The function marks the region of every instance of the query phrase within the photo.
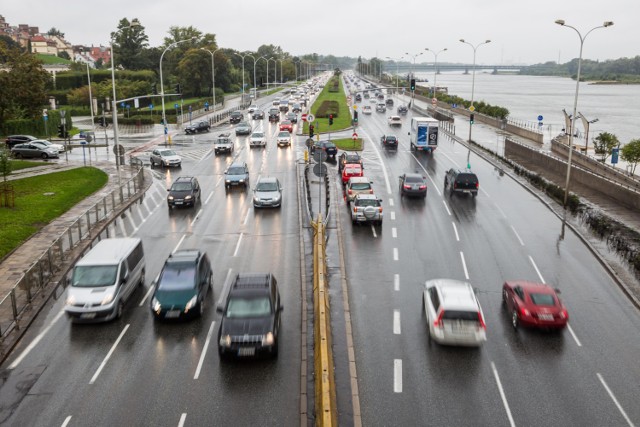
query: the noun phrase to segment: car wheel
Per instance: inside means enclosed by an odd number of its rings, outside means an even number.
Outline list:
[[[41,157],[43,158],[41,159],[48,159],[48,155],[46,153],[42,153]]]
[[[140,281],[139,282],[139,286],[143,287],[145,283],[145,271],[143,268],[141,275]]]
[[[513,328],[517,330],[519,322],[518,319],[518,315],[516,310],[515,309],[512,313],[512,324]]]
[[[22,158],[22,154],[21,153],[17,153],[17,151],[14,155],[15,158],[18,159]]]
[[[271,354],[272,358],[276,359],[278,356],[278,350],[279,342],[278,338],[276,338],[274,344]]]

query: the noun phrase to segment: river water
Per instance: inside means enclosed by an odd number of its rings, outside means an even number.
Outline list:
[[[475,78],[474,102],[483,101],[490,104],[507,108],[512,119],[529,122],[533,127],[538,125],[538,115],[543,116],[543,129],[546,141],[560,134],[565,126],[564,121],[563,109],[572,115],[576,86],[575,80],[568,78],[537,76],[503,75],[493,75],[488,72],[477,70]],[[577,112],[582,113],[589,121],[599,119],[589,129],[589,141],[602,132],[608,132],[617,136],[623,146],[632,139],[640,139],[640,85],[597,85],[581,82],[579,91]],[[446,72],[438,75],[436,84],[440,87],[448,87],[449,94],[460,96],[467,100],[471,100],[472,74],[465,75],[460,72]],[[429,79],[429,83],[419,82],[420,87],[433,84],[434,73],[416,73],[416,77]],[[579,133],[584,133],[582,121],[578,120],[576,125]]]

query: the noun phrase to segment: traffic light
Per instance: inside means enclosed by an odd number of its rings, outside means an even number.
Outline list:
[[[355,124],[356,123],[358,122],[358,111],[356,110],[354,110],[354,114],[353,118]]]
[[[470,115],[470,124],[474,124],[474,115],[472,112]]]
[[[309,125],[309,136],[311,139],[314,135],[314,125],[310,124],[312,125]]]
[[[410,89],[411,91],[415,91],[415,85],[416,81],[415,79],[411,79],[410,82]]]
[[[175,90],[177,94],[181,94],[181,87],[179,83],[177,85],[176,83]]]
[[[65,128],[64,130],[64,125],[60,124],[59,126],[58,124],[58,137],[63,138],[64,138]]]
[[[329,116],[329,125],[333,125],[333,116],[331,113]]]

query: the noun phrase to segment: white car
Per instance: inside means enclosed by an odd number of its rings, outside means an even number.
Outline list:
[[[250,139],[250,147],[259,146],[266,146],[266,138],[264,133],[262,132],[255,132],[251,134]]]
[[[174,150],[168,149],[161,149],[154,149],[151,154],[150,158],[151,168],[158,164],[162,167],[181,167],[181,163],[182,159]]]
[[[287,131],[280,131],[277,136],[276,140],[279,147],[282,146],[291,146],[292,141],[291,137],[291,133]]]
[[[370,106],[366,105],[362,107],[362,113],[365,114],[372,114],[372,108]]]
[[[62,144],[52,143],[46,140],[34,140],[30,143],[37,146],[45,148],[46,147],[56,149],[59,154],[64,153],[65,149],[65,148]]]
[[[393,116],[389,116],[388,119],[388,125],[391,126],[400,126],[402,125],[402,121],[400,117],[395,115]]]

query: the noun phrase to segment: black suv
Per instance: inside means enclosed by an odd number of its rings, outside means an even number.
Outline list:
[[[473,197],[477,196],[479,185],[478,176],[469,169],[460,170],[460,169],[451,168],[446,173],[444,181],[444,192],[449,192],[450,197],[455,193],[472,194]]]
[[[259,120],[264,119],[265,116],[264,111],[257,109],[252,113],[252,119],[255,120]]]
[[[396,136],[392,135],[383,135],[381,138],[381,144],[385,147],[398,148],[398,140]]]
[[[399,105],[397,108],[397,110],[398,114],[405,115],[408,113],[408,107],[405,105]]]
[[[277,357],[281,314],[283,308],[278,289],[277,281],[271,273],[243,273],[237,275],[231,285],[225,301],[217,307],[217,311],[222,314],[218,337],[218,348],[220,357],[224,358],[228,356],[247,357],[262,355]]]
[[[188,249],[177,251],[171,254],[165,262],[164,266],[155,284],[155,288],[150,307],[156,319],[175,319],[202,316],[206,305],[206,297],[213,286],[211,265],[207,254],[199,250]]]
[[[312,156],[317,148],[326,152],[328,157],[336,158],[337,152],[337,147],[333,142],[329,141],[316,141],[310,148]]]
[[[6,142],[5,140],[6,145],[9,149],[18,144],[20,144],[29,142],[39,139],[35,137],[30,135],[12,135],[7,137]]]
[[[274,107],[274,108],[269,109],[269,114],[268,118],[269,122],[278,122],[280,119],[280,111],[279,109]]]
[[[209,132],[211,127],[207,120],[200,120],[185,127],[185,133],[188,134],[193,134],[201,132]]]
[[[169,192],[167,199],[168,206],[171,208],[178,206],[195,206],[197,202],[199,202],[201,198],[201,189],[197,179],[194,177],[178,177],[168,190]]]
[[[235,124],[239,123],[244,120],[244,116],[242,112],[238,111],[234,111],[232,112],[231,112],[229,117],[229,121],[231,124]]]

